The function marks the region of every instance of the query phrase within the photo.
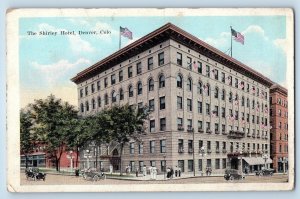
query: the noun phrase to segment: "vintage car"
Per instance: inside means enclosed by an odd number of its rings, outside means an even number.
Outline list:
[[[234,169],[226,169],[225,172],[224,179],[228,181],[231,180],[229,181],[238,180],[243,180],[244,178],[244,177],[241,173],[240,174],[238,170]]]
[[[91,170],[89,169],[87,170],[83,170],[81,171],[82,175],[82,177],[86,180],[91,179],[89,180],[96,181],[97,181],[101,179],[106,179],[106,176],[104,172],[96,172],[95,170]]]
[[[46,174],[42,172],[41,171],[40,173],[38,168],[34,168],[28,167],[30,168],[25,169],[25,173],[26,177],[27,180],[32,179],[35,181],[37,180],[41,180],[45,181],[46,177]]]
[[[263,169],[259,171],[255,171],[256,176],[272,176],[274,172],[274,169]]]

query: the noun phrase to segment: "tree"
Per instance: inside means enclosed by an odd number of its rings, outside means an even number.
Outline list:
[[[147,106],[141,107],[138,109],[134,106],[130,106],[127,104],[123,106],[114,106],[109,109],[105,109],[97,116],[102,118],[101,125],[100,125],[106,132],[109,137],[109,141],[116,141],[120,146],[120,175],[122,175],[122,157],[124,146],[127,143],[132,139],[138,141],[139,141],[141,136],[145,131],[146,128],[144,124],[147,119],[150,112]]]
[[[31,114],[34,119],[35,123],[35,131],[38,135],[40,139],[41,143],[45,143],[47,154],[49,158],[54,159],[57,171],[60,171],[60,162],[61,156],[64,150],[67,145],[66,139],[67,135],[72,133],[73,129],[72,120],[77,117],[77,112],[73,106],[66,102],[62,103],[61,99],[56,99],[54,95],[50,95],[44,100],[35,100],[35,102],[31,107]]]
[[[25,164],[27,169],[28,167],[28,155],[33,152],[35,145],[36,137],[34,133],[32,131],[33,125],[30,113],[28,110],[23,109],[20,113],[20,151],[25,157]]]

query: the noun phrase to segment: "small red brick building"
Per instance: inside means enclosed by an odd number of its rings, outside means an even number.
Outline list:
[[[276,172],[283,172],[287,170],[288,166],[288,93],[287,89],[275,83],[270,89],[270,124],[272,128],[270,132],[271,135],[270,140],[271,144],[271,148],[270,154],[273,161],[272,165]]]

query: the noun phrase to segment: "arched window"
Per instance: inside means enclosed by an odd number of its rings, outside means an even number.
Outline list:
[[[92,101],[92,109],[95,109],[96,108],[96,104],[94,99],[92,99],[91,103]]]
[[[122,88],[121,88],[119,93],[120,97],[120,100],[123,100],[124,98],[124,92]]]
[[[109,102],[108,96],[109,95],[105,94],[105,104],[106,106]]]
[[[89,111],[89,102],[87,100],[85,104],[86,106],[86,111]]]
[[[83,103],[82,104],[81,102],[80,109],[83,114],[84,110],[84,106]]]
[[[187,89],[188,91],[192,91],[192,79],[190,78],[188,78],[187,83]]]
[[[138,86],[137,87],[138,91],[138,95],[142,94],[142,83],[140,82],[138,82]]]
[[[165,79],[164,75],[160,75],[159,78],[159,88],[161,88],[165,87]]]
[[[198,94],[202,94],[202,82],[198,82],[197,91]]]
[[[129,89],[129,97],[133,97],[133,93],[134,95],[133,90],[133,89],[132,85],[130,85],[128,91]]]
[[[112,98],[112,102],[116,102],[117,98],[116,100],[117,97],[115,96],[117,96],[115,91],[112,91],[111,98]]]
[[[208,83],[206,87],[207,96],[210,96],[210,85]]]
[[[101,97],[99,95],[97,99],[98,103],[98,107],[101,107]]]
[[[229,102],[232,102],[232,97],[233,99],[232,93],[231,91],[229,94]]]
[[[218,98],[219,92],[219,91],[218,87],[215,87],[215,91],[214,96],[216,98]]]
[[[248,97],[247,100],[247,107],[250,107],[250,101]]]
[[[226,93],[224,88],[223,90],[222,88],[222,94],[221,99],[224,100],[225,100]]]
[[[149,91],[153,91],[154,89],[154,81],[151,77],[148,82],[148,89]]]
[[[183,79],[181,75],[178,75],[177,78],[177,87],[182,88],[183,84],[182,83]]]

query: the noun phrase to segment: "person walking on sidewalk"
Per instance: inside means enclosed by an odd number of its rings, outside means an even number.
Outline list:
[[[170,178],[173,179],[174,171],[172,167],[170,170]]]
[[[146,176],[147,174],[147,169],[145,164],[143,167],[143,176]]]
[[[175,177],[177,177],[178,173],[178,167],[176,165],[175,170]]]
[[[181,167],[179,167],[178,172],[178,177],[181,177]]]
[[[138,177],[139,170],[137,166],[135,171],[136,173],[136,177]]]

